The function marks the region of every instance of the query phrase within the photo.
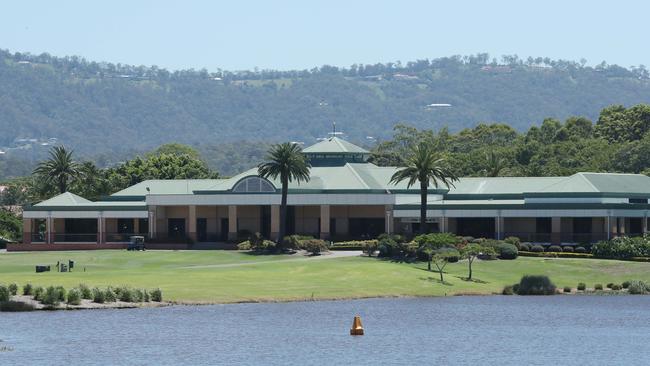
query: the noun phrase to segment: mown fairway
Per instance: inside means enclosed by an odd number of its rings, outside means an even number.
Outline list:
[[[62,285],[69,288],[81,283],[99,287],[125,285],[144,288],[161,287],[166,300],[198,303],[202,302],[217,303],[252,301],[279,301],[309,299],[331,299],[388,296],[425,296],[463,294],[488,294],[500,291],[504,285],[516,283],[523,274],[546,274],[559,286],[576,287],[578,282],[585,282],[589,288],[596,283],[620,283],[625,280],[638,279],[650,282],[650,263],[625,262],[608,260],[523,258],[509,261],[477,261],[474,265],[474,282],[462,280],[467,274],[467,263],[463,261],[447,265],[444,284],[440,283],[438,273],[426,271],[426,263],[407,264],[367,257],[325,258],[308,258],[297,255],[266,255],[258,256],[232,251],[159,251],[131,252],[114,250],[109,251],[32,252],[28,253],[0,253],[0,282],[5,284]],[[38,264],[52,265],[52,270],[58,260],[67,262],[69,258],[77,263],[72,273],[34,273],[34,266]]]

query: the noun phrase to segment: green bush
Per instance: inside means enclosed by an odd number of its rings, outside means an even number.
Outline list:
[[[521,243],[519,249],[521,251],[531,251],[531,244],[529,243]]]
[[[325,241],[318,239],[311,239],[309,240],[305,240],[301,242],[302,248],[308,252],[312,255],[318,255],[323,251],[327,251],[328,249],[326,244]]]
[[[20,312],[31,311],[35,310],[34,306],[31,304],[26,303],[17,301],[7,301],[3,302],[0,302],[0,312]]]
[[[585,291],[586,289],[586,284],[581,282],[581,283],[578,284],[577,289],[579,291]]]
[[[634,280],[629,282],[628,288],[628,292],[631,294],[646,294],[649,290],[649,289],[645,282],[637,280]]]
[[[572,253],[574,252],[574,248],[571,246],[564,246],[563,248],[562,246],[562,251],[566,253]]]
[[[56,286],[55,288],[57,295],[58,300],[62,302],[64,302],[66,299],[66,294],[67,292],[65,288],[61,286]]]
[[[161,290],[158,288],[151,291],[151,300],[155,302],[162,302],[162,298],[163,299]]]
[[[67,294],[67,301],[66,299],[67,304],[72,305],[80,305],[81,303],[81,294],[80,290],[76,288],[72,288]]]
[[[572,287],[566,286],[563,288],[563,292],[566,293],[570,293],[572,289],[570,288]]]
[[[282,243],[283,248],[287,249],[291,249],[295,250],[300,249],[302,245],[301,246],[302,241],[315,239],[313,238],[315,237],[304,235],[299,235],[293,234],[295,235],[285,236],[283,239],[283,245]]]
[[[33,293],[33,288],[31,284],[28,283],[23,286],[23,295],[28,296],[32,295]]]
[[[8,286],[8,287],[10,294],[10,295],[14,296],[17,295],[18,291],[18,287],[17,284],[13,283]]]
[[[93,302],[102,304],[103,303],[105,302],[105,292],[100,289],[96,287],[92,289],[93,297]]]
[[[606,287],[609,289],[611,289],[614,285],[613,283],[609,283],[605,285],[607,286]]]
[[[272,241],[264,239],[264,237],[258,232],[257,232],[249,236],[248,240],[238,244],[238,249],[243,250],[250,250],[260,252],[262,251],[273,250],[276,248],[276,243]]]
[[[530,251],[533,252],[538,252],[536,253],[544,252],[544,247],[541,245],[537,244],[532,246]]]
[[[512,244],[501,241],[489,239],[490,240],[484,240],[481,245],[493,248],[497,254],[498,258],[503,259],[516,259],[518,256],[518,250],[516,246]]]
[[[624,281],[622,284],[622,288],[627,289],[628,289],[629,285],[630,285],[630,281]]]
[[[56,288],[52,286],[49,286],[45,291],[42,300],[40,300],[41,303],[45,305],[55,306],[59,305],[60,301],[60,294],[61,292]]]
[[[38,301],[42,301],[44,297],[45,291],[43,287],[39,286],[34,288],[33,289],[33,296],[34,300]]]
[[[546,248],[546,252],[563,252],[562,248],[560,246],[556,245],[550,245],[550,246]]]
[[[579,246],[574,249],[575,254],[576,253],[582,253],[580,254],[586,253],[588,252],[585,247],[581,246]]]
[[[116,295],[112,288],[110,287],[108,287],[104,292],[104,296],[105,302],[115,302],[117,299]]]
[[[88,286],[84,284],[80,284],[78,287],[81,293],[82,299],[86,299],[91,300],[93,299],[93,294],[91,290]]]
[[[555,295],[556,287],[547,276],[539,275],[524,275],[520,281],[518,290],[516,294],[523,295]]]
[[[134,301],[132,302],[144,302],[144,297],[145,299],[144,292],[140,289],[134,289],[133,291],[132,289],[133,299]]]
[[[378,250],[379,245],[377,240],[366,240],[368,241],[363,241],[361,245],[363,252],[367,254],[368,256],[372,256],[373,253]]]
[[[0,285],[0,302],[9,301],[10,299],[10,291],[8,287],[4,285]]]
[[[620,291],[622,287],[620,286],[622,285],[616,284],[615,284],[610,288],[615,291]]]
[[[595,284],[594,289],[597,290],[603,290],[603,285],[599,283],[597,284]]]
[[[237,244],[238,251],[239,250],[241,250],[246,251],[251,250],[251,245],[249,241],[244,241]]]
[[[650,237],[646,236],[642,237],[620,237],[610,240],[600,241],[592,246],[592,253],[599,258],[626,259],[634,257],[646,257],[650,256]]]
[[[401,235],[389,234],[382,234],[377,238],[378,242],[378,248],[379,252],[378,256],[383,257],[387,257],[410,256],[414,254],[409,249],[409,245],[405,237]]]
[[[512,236],[505,238],[504,241],[506,243],[514,245],[517,249],[517,250],[521,250],[521,242],[520,238]]]
[[[504,287],[502,291],[502,295],[513,295],[514,293],[513,287],[514,286],[508,285]]]

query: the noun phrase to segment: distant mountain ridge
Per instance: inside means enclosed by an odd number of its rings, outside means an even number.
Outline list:
[[[355,65],[344,69],[328,66],[304,71],[213,72],[190,70],[171,72],[160,68],[90,62],[76,57],[57,58],[47,55],[30,55],[0,51],[0,147],[16,145],[16,139],[37,139],[42,142],[52,137],[83,155],[148,150],[168,141],[197,145],[211,145],[239,141],[302,141],[308,145],[327,134],[333,120],[347,134],[346,139],[362,145],[391,136],[393,125],[402,122],[421,128],[439,128],[448,125],[453,132],[482,122],[503,122],[523,131],[547,117],[564,118],[575,115],[597,118],[600,109],[612,104],[630,105],[650,102],[650,80],[646,67],[628,68],[603,64],[592,68],[576,62],[538,58],[523,60],[515,56],[490,61],[486,54],[415,61],[404,64]]]

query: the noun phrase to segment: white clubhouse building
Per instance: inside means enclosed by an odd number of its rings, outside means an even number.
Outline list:
[[[131,235],[144,235],[149,248],[189,248],[202,243],[232,243],[258,231],[268,238],[276,239],[279,229],[280,182],[260,178],[254,168],[230,178],[205,180],[150,180],[139,183],[95,203],[68,192],[24,209],[24,243],[12,245],[9,250],[35,250],[123,248]],[[431,231],[449,232],[464,236],[502,238],[515,235],[525,241],[544,243],[587,243],[622,235],[639,235],[648,231],[650,177],[634,174],[579,173],[566,177],[530,177],[462,178],[451,188],[429,189],[427,219]],[[382,233],[414,233],[419,228],[419,185],[408,188],[405,182],[395,185],[389,180],[398,167],[380,167],[367,162],[370,152],[337,137],[332,137],[302,150],[312,164],[310,182],[289,185],[287,234],[298,233],[334,240],[375,237]]]

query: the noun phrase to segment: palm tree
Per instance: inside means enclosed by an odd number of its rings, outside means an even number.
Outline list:
[[[486,155],[486,169],[484,169],[485,175],[489,177],[499,177],[502,171],[507,168],[508,163],[507,159],[500,154],[494,151],[495,150],[490,150]]]
[[[57,146],[50,150],[50,158],[47,160],[40,163],[36,168],[33,173],[39,176],[49,186],[55,185],[58,189],[60,193],[65,193],[67,190],[70,182],[79,176],[80,170],[78,163],[75,162],[72,157],[72,151],[68,150],[63,146]]]
[[[287,142],[273,145],[269,150],[266,157],[266,161],[258,165],[258,175],[264,178],[280,179],[282,187],[281,190],[280,225],[278,239],[278,243],[281,243],[286,233],[286,218],[287,204],[288,184],[295,180],[298,184],[302,181],[307,182],[310,178],[310,171],[311,165],[303,154],[299,145]]]
[[[395,172],[392,176],[390,182],[396,184],[408,179],[407,189],[413,186],[416,182],[420,182],[420,233],[426,233],[426,212],[428,188],[431,181],[436,189],[440,183],[444,184],[448,189],[458,179],[454,173],[446,167],[444,158],[436,151],[431,143],[421,142],[412,148],[410,155],[405,160],[404,167]]]

